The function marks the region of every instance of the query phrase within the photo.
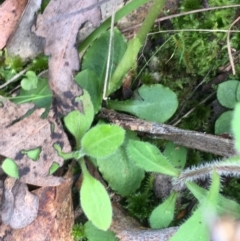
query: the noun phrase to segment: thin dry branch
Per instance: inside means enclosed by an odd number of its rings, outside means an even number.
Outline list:
[[[232,156],[236,154],[234,147],[234,140],[228,139],[222,137],[204,133],[195,131],[186,130],[174,127],[170,125],[156,123],[139,119],[128,115],[115,112],[115,111],[103,108],[97,117],[105,119],[112,123],[122,126],[123,128],[132,130],[154,139],[162,139],[172,141],[177,144],[183,146],[194,149],[222,156]]]
[[[227,46],[228,50],[229,58],[231,64],[233,75],[236,75],[235,67],[232,55],[230,40],[230,34],[232,26],[240,20],[240,17],[238,17],[230,26],[228,30],[227,39]]]
[[[156,20],[155,23],[158,23],[162,21],[167,20],[178,17],[183,16],[185,16],[191,14],[203,12],[215,10],[219,10],[229,8],[233,8],[240,7],[240,5],[238,4],[234,5],[231,5],[215,7],[211,7],[202,9],[198,9],[186,12],[175,14],[174,14],[167,16],[161,17]],[[122,30],[123,33],[126,32],[133,30],[141,26],[141,22],[140,24],[137,24],[130,27]]]

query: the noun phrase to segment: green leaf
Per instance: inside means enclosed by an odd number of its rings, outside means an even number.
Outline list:
[[[218,134],[227,133],[232,133],[231,128],[231,122],[233,114],[233,111],[227,111],[223,113],[222,113],[216,121],[215,124],[215,134],[220,135]]]
[[[110,17],[106,19],[103,23],[101,23],[99,27],[92,32],[80,45],[78,50],[81,52],[88,47],[91,42],[99,37],[102,33],[106,32],[106,30],[110,28],[111,24],[111,15]],[[150,0],[134,0],[130,1],[119,9],[115,14],[115,19],[114,17],[115,23],[131,12],[135,10],[141,6],[142,5],[148,2]]]
[[[107,230],[109,227],[111,223],[112,219],[112,209],[110,199],[103,185],[97,180],[92,177],[87,170],[86,167],[84,160],[81,160],[80,162],[83,174],[83,180],[82,185],[80,191],[80,196],[81,206],[85,214],[90,221],[98,228],[102,230]]]
[[[26,103],[28,102],[32,102],[39,108],[44,108],[49,109],[52,102],[52,93],[48,85],[48,83],[46,79],[39,79],[38,84],[36,89],[29,90],[29,91],[21,89],[20,94],[19,96],[8,98],[15,103],[20,104]]]
[[[98,76],[99,85],[98,85],[102,93],[103,88],[106,70],[107,63],[110,34],[110,31],[108,31],[104,33],[97,39],[98,40],[93,42],[92,46],[90,46],[86,52],[86,53],[83,58],[82,66],[82,70],[90,69],[91,70]],[[110,74],[115,70],[122,57],[125,52],[127,45],[125,38],[120,32],[118,29],[114,28],[114,36],[112,45],[113,47],[112,52],[112,56],[110,62],[111,63]]]
[[[84,233],[86,237],[88,240],[93,241],[115,241],[119,240],[115,237],[115,234],[111,231],[104,231],[97,229],[89,220],[88,222],[84,224]]]
[[[134,38],[128,41],[128,43],[127,48],[119,64],[118,64],[115,72],[113,72],[113,75],[110,81],[109,86],[107,93],[107,97],[108,96],[116,90],[122,85],[122,79],[124,76],[132,67],[136,61],[136,58],[139,51],[142,46],[138,38]]]
[[[49,170],[49,174],[52,175],[57,169],[58,171],[59,165],[59,164],[54,162],[51,166]]]
[[[173,176],[178,176],[179,172],[179,171],[172,166],[166,158],[158,149],[158,148],[151,144],[147,142],[144,142],[129,140],[129,145],[128,143],[127,151],[129,158],[135,162],[137,166],[138,166],[149,172],[157,172],[168,175]]]
[[[239,88],[239,84],[240,82],[237,80],[228,80],[230,81],[226,81],[218,85],[217,94],[217,99],[219,100],[220,104],[224,106],[225,107],[233,109],[234,107],[237,102],[237,89]]]
[[[154,121],[162,123],[168,120],[175,112],[178,106],[178,102],[177,99],[176,94],[167,87],[165,87],[159,84],[153,85],[143,85],[137,90],[135,92],[134,97],[135,95],[138,99],[122,101],[109,100],[108,103],[109,108],[122,111],[127,112],[145,120]]]
[[[11,158],[6,158],[3,162],[1,166],[4,172],[8,175],[14,178],[19,178],[18,166],[17,165],[14,160],[10,159]]]
[[[127,147],[129,138],[137,139],[137,136],[132,137],[134,133],[127,131],[124,143],[115,153],[105,158],[98,158],[97,163],[100,171],[103,175],[104,179],[107,181],[111,188],[122,196],[127,196],[131,194],[137,190],[140,186],[141,182],[144,177],[144,170],[136,166],[134,162],[129,158],[126,152]]]
[[[220,186],[220,176],[216,173],[213,174],[212,183],[210,189],[205,200],[202,204],[185,223],[181,225],[179,229],[175,235],[171,238],[170,237],[170,241],[195,241],[197,236],[197,241],[206,241],[210,240],[209,229],[207,225],[207,220],[205,220],[207,216],[206,212],[213,209],[215,204],[217,203],[219,190]]]
[[[172,221],[174,217],[174,213],[175,205],[177,197],[177,193],[173,192],[165,201],[154,209],[150,216],[149,220],[151,228],[156,229],[167,228]]]
[[[94,111],[92,103],[89,95],[87,91],[83,89],[84,94],[78,98],[80,99],[78,100],[82,101],[84,114],[77,110],[71,112],[66,116],[64,118],[64,123],[71,134],[75,137],[76,143],[76,147],[80,149],[80,143],[81,139],[85,133],[90,127],[92,123],[94,116]]]
[[[184,167],[186,163],[187,153],[187,149],[184,147],[177,145],[172,142],[168,142],[166,146],[163,154],[166,156],[173,166],[179,169],[183,170]]]
[[[238,103],[235,107],[233,114],[232,125],[232,130],[235,140],[235,147],[238,152],[240,152],[240,103]]]
[[[86,133],[82,139],[81,144],[84,153],[92,157],[99,158],[105,157],[115,152],[119,146],[123,143],[124,139],[125,132],[121,127],[114,125],[105,124],[101,124],[96,126],[92,128]]]
[[[36,72],[31,71],[27,71],[25,75],[26,77],[27,78],[23,78],[21,82],[21,86],[23,89],[28,91],[29,90],[35,89],[37,88],[38,78],[36,74],[34,73]]]
[[[87,90],[91,97],[91,100],[93,104],[94,108],[94,112],[95,114],[100,110],[101,106],[103,92],[103,88],[102,90],[99,85],[100,83],[99,77],[91,70],[89,69],[87,69],[80,72],[75,76],[75,80],[78,85]]]
[[[36,148],[31,150],[22,150],[21,152],[22,154],[26,154],[28,157],[29,158],[35,161],[37,161],[39,158],[39,156],[41,152],[41,147]]]
[[[239,218],[240,216],[240,205],[236,202],[227,198],[226,198],[220,194],[219,195],[218,202],[216,206],[217,213],[220,215],[222,215],[226,214],[226,212],[230,215],[236,218]],[[200,203],[204,201],[206,199],[208,191],[207,190],[203,188],[198,186],[196,183],[192,182],[188,182],[187,186],[188,188],[197,199]]]

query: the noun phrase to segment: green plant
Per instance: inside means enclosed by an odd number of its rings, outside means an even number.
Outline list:
[[[72,235],[75,241],[83,241],[87,240],[85,238],[84,226],[81,224],[75,224],[72,228]]]
[[[157,172],[174,177],[173,178],[173,185],[172,192],[166,200],[154,209],[149,219],[152,228],[163,228],[168,226],[172,221],[174,217],[174,211],[178,194],[183,188],[187,187],[192,194],[196,197],[200,204],[196,211],[193,214],[184,224],[182,224],[179,230],[170,240],[182,240],[188,232],[188,240],[195,240],[196,236],[203,241],[209,240],[208,228],[206,219],[208,210],[219,215],[226,213],[230,214],[237,218],[239,218],[240,205],[231,200],[225,198],[219,194],[220,186],[220,176],[239,176],[239,166],[240,156],[233,157],[220,161],[216,161],[198,166],[183,169],[186,159],[184,158],[178,159],[178,168],[174,167],[177,163],[170,163],[167,159],[156,147],[149,143],[145,143],[138,141],[130,141],[127,152],[131,160],[132,160],[140,167],[149,172]],[[232,125],[233,132],[235,139],[235,145],[238,152],[240,151],[240,128],[239,124],[240,116],[240,103],[238,103],[235,108],[233,116]],[[208,191],[198,186],[198,185],[193,182],[207,177],[212,179],[212,183]]]
[[[83,177],[83,181],[80,193],[80,197],[81,205],[88,219],[91,220],[94,225],[100,229],[107,230],[110,225],[112,216],[112,211],[110,199],[107,192],[104,187],[99,181],[92,177],[88,171],[84,160],[84,156],[89,156],[93,158],[103,158],[108,156],[115,152],[122,144],[124,140],[125,131],[121,128],[117,126],[105,124],[100,124],[87,131],[90,127],[92,123],[94,115],[94,109],[88,93],[84,89],[84,95],[79,98],[79,101],[82,100],[84,105],[85,113],[84,115],[79,111],[70,112],[64,119],[64,123],[70,132],[74,137],[76,142],[76,150],[70,153],[62,153],[59,145],[54,145],[60,156],[61,156],[65,159],[73,158],[77,160],[81,167]]]
[[[232,133],[231,126],[231,121],[233,113],[233,109],[237,102],[240,101],[240,87],[239,83],[240,83],[238,80],[228,80],[218,85],[217,94],[217,98],[221,105],[231,110],[226,111],[219,116],[215,123],[215,133],[217,134],[228,133]]]
[[[173,190],[169,196],[151,212],[149,221],[152,228],[161,228],[168,227],[174,219],[174,212],[178,197],[185,186],[199,202],[199,206],[188,220],[180,227],[179,231],[171,240],[183,240],[187,232],[191,234],[188,240],[192,240],[199,235],[202,241],[208,240],[207,226],[202,214],[207,210],[218,213],[222,213],[226,211],[238,217],[240,208],[238,204],[219,195],[220,175],[238,175],[239,157],[232,158],[195,167],[185,168],[187,164],[186,150],[181,148],[180,152],[173,143],[168,143],[163,153],[155,146],[147,142],[141,142],[135,132],[125,131],[120,127],[103,123],[93,126],[94,115],[101,109],[106,72],[111,73],[108,82],[107,96],[112,95],[122,84],[123,78],[131,68],[136,68],[136,58],[154,21],[164,2],[155,0],[153,5],[141,28],[133,39],[127,43],[122,34],[116,29],[106,30],[110,25],[110,19],[107,20],[82,43],[79,49],[81,51],[90,45],[83,58],[81,71],[75,76],[75,80],[83,89],[84,95],[75,99],[83,103],[84,114],[78,111],[73,111],[63,118],[64,125],[75,140],[75,149],[70,153],[63,153],[59,144],[54,146],[60,156],[66,160],[72,158],[77,160],[81,168],[83,179],[83,183],[80,192],[80,201],[83,209],[89,220],[84,226],[74,226],[73,233],[76,239],[87,238],[92,241],[97,240],[116,240],[112,232],[103,232],[110,227],[112,215],[111,202],[104,186],[90,174],[86,166],[85,157],[89,158],[99,170],[111,189],[129,200],[129,210],[141,219],[145,219],[150,210],[147,210],[142,214],[137,212],[138,202],[144,199],[147,205],[151,195],[148,191],[138,194],[134,193],[139,188],[144,177],[144,171],[161,173],[170,176],[173,181]],[[160,122],[164,122],[170,119],[178,108],[177,96],[186,101],[182,97],[191,92],[197,82],[195,76],[204,76],[212,65],[214,71],[227,60],[226,53],[221,58],[222,34],[215,33],[204,36],[196,32],[191,35],[182,32],[169,37],[169,33],[165,36],[168,40],[156,53],[162,58],[159,64],[162,72],[162,84],[143,85],[134,91],[132,99],[125,101],[113,99],[105,101],[108,107],[133,114],[144,119]],[[43,67],[47,58],[41,58],[38,63],[32,63],[28,69],[35,72],[27,72],[21,83],[20,95],[9,98],[17,104],[32,102],[38,107],[49,109],[52,101],[52,94],[45,79],[39,78],[34,73]],[[231,22],[228,11],[221,17],[218,12],[209,17],[186,16],[173,20],[174,29],[185,27],[204,28],[226,27]],[[240,151],[240,132],[238,123],[240,118],[240,108],[238,104],[233,114],[233,131],[236,141],[236,149]],[[115,14],[115,21],[135,8],[148,1],[146,0],[133,0]],[[13,160],[6,159],[2,165],[5,172],[14,177],[18,177],[18,171]],[[0,72],[6,81],[12,75],[11,71],[23,67],[19,61],[11,62],[9,58],[6,63],[10,62],[10,74],[3,67]],[[209,190],[200,187],[193,181],[211,176],[212,182]],[[200,2],[184,1],[183,8],[192,9],[198,6]],[[239,87],[232,88],[226,87],[232,91],[229,95],[239,101]],[[112,33],[113,48],[110,52],[110,68],[107,70],[108,54],[108,47]],[[195,124],[192,128],[200,125],[202,119],[197,122],[198,116],[196,114],[191,122]],[[209,111],[199,106],[199,112],[204,113],[205,119],[209,116]],[[171,75],[166,78],[165,71],[170,65]],[[50,170],[50,174],[57,170],[58,166],[53,165]],[[37,150],[30,150],[27,155],[33,154],[37,156]],[[239,39],[235,37],[234,41],[235,45]],[[181,72],[189,72],[187,76]],[[192,101],[191,105],[195,105],[196,101]],[[231,109],[235,105],[231,101]],[[150,75],[146,71],[146,77]],[[189,84],[190,88],[185,89]],[[224,171],[227,167],[229,171]],[[226,97],[217,97],[221,99]]]

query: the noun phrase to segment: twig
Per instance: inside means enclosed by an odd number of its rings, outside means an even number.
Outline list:
[[[157,230],[137,230],[139,231],[131,230],[126,230],[121,232],[116,235],[120,240],[121,241],[130,241],[128,240],[135,241],[147,241],[145,240],[154,241],[169,241],[171,237],[175,234],[178,229],[178,227],[170,227],[172,228],[168,228]]]
[[[0,84],[0,89],[4,88],[6,86],[11,83],[15,81],[19,78],[26,73],[29,68],[30,67],[27,67],[14,76],[9,80],[5,83],[1,85]]]
[[[198,106],[204,103],[213,96],[216,92],[216,91],[212,93],[199,103],[199,104],[194,107],[181,117],[175,122],[171,125],[175,126],[178,125],[181,121],[182,119],[188,117],[188,115],[190,115],[196,108]]]
[[[229,30],[228,28],[227,41],[227,45],[229,57],[232,69],[233,75],[236,75],[235,67],[231,51],[230,36],[230,31],[233,25],[239,21],[240,19],[240,17],[238,17],[230,26]]]
[[[218,10],[227,8],[231,8],[240,7],[240,5],[238,4],[234,5],[222,6],[216,7],[212,7],[201,9],[194,10],[186,12],[175,14],[174,14],[167,16],[161,17],[156,20],[155,23],[158,23],[162,21],[167,20],[178,17],[187,15],[196,13],[209,11],[214,10]],[[137,28],[141,26],[142,25],[141,23],[122,30],[122,33],[129,31],[130,31]]]
[[[113,209],[113,218],[110,230],[114,232],[119,239],[121,241],[147,241],[145,240],[154,241],[169,241],[171,236],[175,234],[179,227],[173,227],[157,230],[155,230],[147,229],[141,226],[141,224],[127,214],[125,210],[117,203],[112,203]]]
[[[194,149],[222,156],[232,156],[236,154],[234,147],[234,140],[228,139],[222,137],[204,133],[195,131],[186,130],[174,127],[170,125],[156,123],[139,119],[125,114],[121,114],[111,110],[103,108],[100,112],[98,116],[99,117],[121,126],[124,128],[141,133],[151,138],[158,139],[162,139],[172,141],[177,144],[183,146]]]
[[[217,32],[230,33],[228,32],[233,33],[239,33],[240,31],[240,30],[232,30],[216,29],[176,29],[174,30],[161,30],[156,32],[150,33],[149,32],[148,36],[154,35],[159,33],[163,33],[180,32]]]

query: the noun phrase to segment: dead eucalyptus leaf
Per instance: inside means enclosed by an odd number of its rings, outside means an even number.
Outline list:
[[[66,114],[75,109],[83,110],[79,102],[75,102],[75,97],[82,95],[82,91],[74,81],[72,72],[79,69],[79,60],[78,53],[75,46],[78,30],[84,22],[88,21],[92,22],[95,27],[101,22],[100,10],[97,8],[78,14],[62,17],[60,16],[69,14],[97,3],[97,0],[73,0],[71,1],[60,0],[56,1],[50,1],[43,14],[38,16],[35,31],[37,35],[46,39],[45,54],[51,56],[49,63],[49,85],[54,94],[54,95],[58,109],[62,114]]]
[[[2,49],[6,44],[6,43],[16,27],[24,9],[28,1],[26,0],[6,0],[0,7],[0,49]]]
[[[19,229],[24,227],[28,225],[37,217],[39,201],[37,196],[28,191],[27,185],[13,178],[7,178],[4,183],[4,199],[1,208],[1,212],[2,222],[7,225],[9,225],[14,229]]]
[[[0,142],[0,155],[10,158],[16,161],[19,171],[20,181],[26,183],[38,186],[54,186],[58,185],[64,181],[64,179],[60,177],[56,177],[49,175],[49,170],[53,163],[57,163],[61,166],[63,163],[63,158],[59,157],[53,146],[56,142],[59,144],[64,152],[69,152],[71,149],[68,139],[61,126],[61,125],[56,122],[52,109],[46,119],[39,118],[44,111],[44,109],[37,109],[29,116],[20,121],[13,123],[18,119],[25,114],[34,105],[28,104],[17,105],[7,100],[0,97],[1,102],[0,113],[0,131],[1,135]],[[36,148],[40,148],[40,154],[37,160],[31,160],[25,152]]]
[[[43,0],[29,0],[20,20],[18,25],[15,31],[9,40],[7,44],[8,55],[9,54],[10,55],[16,56],[16,55],[20,56],[22,60],[27,60],[36,57],[39,53],[43,52],[43,43],[44,45],[43,39],[37,36],[33,33],[31,32],[31,28],[34,22],[36,17],[35,16],[36,12],[40,9],[42,1]]]
[[[67,181],[63,183],[56,187],[43,187],[36,190],[32,192],[39,197],[39,209],[37,218],[29,225],[24,228],[16,230],[11,230],[8,235],[5,232],[5,237],[9,238],[5,240],[18,241],[34,241],[32,240],[40,241],[44,241],[48,240],[55,241],[73,241],[72,232],[72,227],[74,223],[74,218],[72,200],[71,192],[72,180],[72,168],[69,168],[68,173],[64,177]],[[1,228],[0,233],[1,235]]]

